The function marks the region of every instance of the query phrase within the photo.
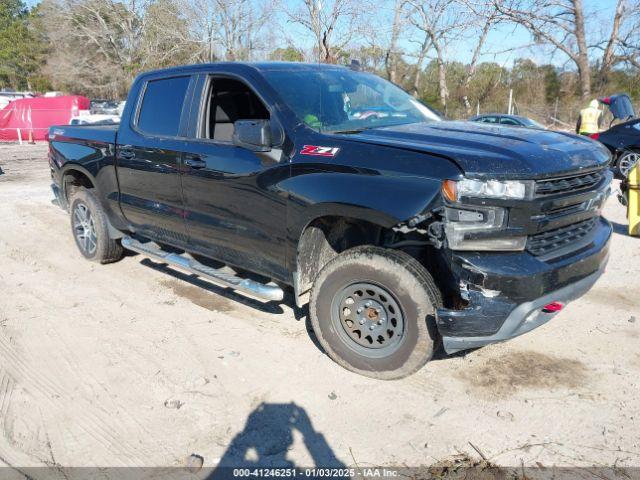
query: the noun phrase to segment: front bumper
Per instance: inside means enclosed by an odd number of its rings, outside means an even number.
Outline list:
[[[527,332],[551,320],[558,313],[546,313],[541,308],[554,301],[564,304],[581,296],[588,291],[602,273],[607,263],[612,229],[608,221],[601,218],[591,244],[568,257],[552,261],[542,261],[525,251],[509,253],[452,252],[450,260],[454,276],[463,288],[468,304],[463,310],[437,309],[437,324],[446,352],[451,353],[510,339]]]

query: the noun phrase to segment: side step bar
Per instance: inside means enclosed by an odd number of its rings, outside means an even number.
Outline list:
[[[248,279],[243,279],[236,276],[205,265],[190,258],[180,255],[174,253],[170,253],[149,244],[140,242],[128,236],[121,239],[122,246],[127,249],[136,252],[153,259],[187,271],[194,274],[202,277],[220,286],[227,287],[247,295],[253,297],[266,301],[281,301],[284,296],[284,292],[279,286],[275,285],[264,284]]]

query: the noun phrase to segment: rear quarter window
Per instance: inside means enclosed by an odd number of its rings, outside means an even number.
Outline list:
[[[149,81],[146,85],[136,125],[139,130],[148,134],[167,136],[178,136],[182,110],[190,79],[189,75]]]

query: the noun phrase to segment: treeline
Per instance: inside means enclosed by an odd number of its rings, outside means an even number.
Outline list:
[[[609,0],[585,9],[582,0],[241,0],[45,0],[28,10],[22,0],[0,0],[0,87],[37,91],[60,90],[94,97],[123,99],[133,78],[141,71],[180,64],[226,60],[276,60],[345,63],[357,58],[363,67],[393,81],[450,117],[459,118],[479,112],[506,111],[511,93],[515,111],[548,123],[570,127],[579,109],[592,97],[627,91],[635,101],[640,100],[640,0]],[[536,54],[549,59],[548,64],[538,65],[526,58]],[[505,37],[498,46],[491,35]],[[515,45],[512,38],[527,39]]]

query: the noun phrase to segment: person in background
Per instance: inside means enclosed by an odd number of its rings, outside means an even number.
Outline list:
[[[576,127],[576,133],[582,135],[589,136],[595,133],[598,133],[600,128],[602,117],[602,113],[599,108],[598,100],[595,99],[590,102],[590,106],[582,110],[579,115]]]

